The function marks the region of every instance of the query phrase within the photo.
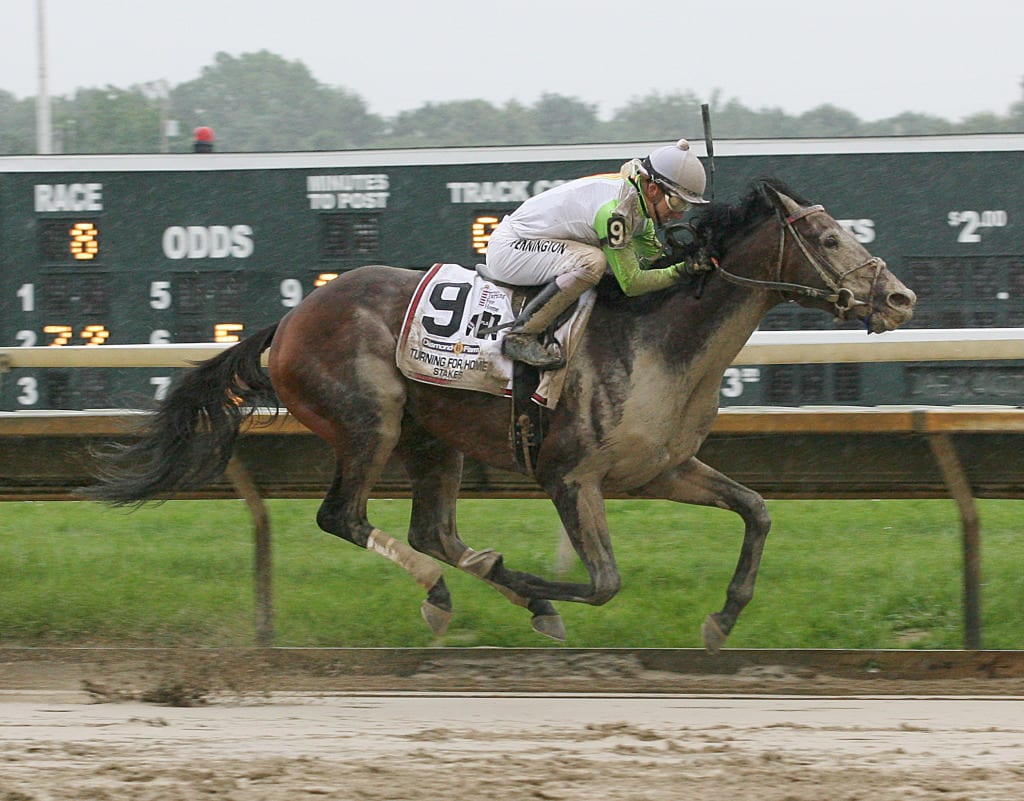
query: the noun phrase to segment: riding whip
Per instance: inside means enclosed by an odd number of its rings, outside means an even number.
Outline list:
[[[711,201],[715,199],[715,180],[714,149],[710,118],[710,113],[709,104],[703,103],[701,108],[704,136],[706,147],[708,162],[708,189]]]

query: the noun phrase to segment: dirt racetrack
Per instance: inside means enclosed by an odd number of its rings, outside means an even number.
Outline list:
[[[834,675],[796,664],[749,664],[736,670],[687,675],[644,667],[645,655],[623,654],[433,654],[410,665],[394,654],[365,654],[357,660],[299,654],[295,661],[280,654],[240,653],[0,651],[0,801],[105,800],[169,801],[219,798],[240,801],[295,801],[299,799],[466,799],[625,799],[727,801],[903,801],[907,799],[1018,801],[1024,798],[1024,697],[1018,676],[994,675],[991,661],[982,676],[950,675],[967,671],[946,661],[942,677],[894,679],[871,658],[866,675]]]

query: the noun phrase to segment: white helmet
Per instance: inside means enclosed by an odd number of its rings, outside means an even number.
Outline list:
[[[658,148],[640,162],[650,178],[667,193],[680,197],[691,204],[704,204],[710,202],[702,197],[706,184],[706,176],[704,168],[699,159],[691,150],[687,140],[681,139],[674,144]]]

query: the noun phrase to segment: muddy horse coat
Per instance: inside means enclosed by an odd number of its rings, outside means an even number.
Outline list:
[[[604,495],[611,492],[730,509],[742,518],[745,530],[739,557],[722,609],[707,616],[702,628],[705,645],[712,653],[722,646],[752,594],[770,520],[763,498],[694,457],[716,419],[722,375],[770,308],[787,299],[822,309],[844,320],[860,320],[873,333],[888,331],[910,319],[916,296],[819,206],[811,206],[777,182],[760,181],[738,205],[716,204],[696,216],[692,248],[705,248],[719,259],[720,269],[705,279],[632,300],[605,286],[570,367],[562,397],[536,461],[536,480],[554,503],[570,540],[589,574],[589,583],[562,582],[515,570],[496,551],[470,549],[458,536],[455,512],[464,454],[498,468],[517,469],[508,443],[509,401],[504,398],[410,382],[395,367],[395,347],[403,315],[421,274],[416,271],[383,266],[357,268],[314,292],[278,322],[185,373],[151,419],[142,438],[108,456],[100,481],[86,491],[92,497],[123,505],[159,499],[210,480],[225,468],[240,428],[254,408],[272,398],[333,447],[337,472],[316,517],[320,528],[398,563],[427,590],[422,615],[435,632],[444,632],[453,610],[441,563],[477,576],[532,613],[536,631],[564,640],[564,626],[551,601],[603,604],[616,594],[621,582],[605,517]],[[393,453],[403,460],[411,480],[412,508],[408,544],[379,531],[367,518],[367,497]],[[261,354],[269,348],[269,377],[260,367]]]

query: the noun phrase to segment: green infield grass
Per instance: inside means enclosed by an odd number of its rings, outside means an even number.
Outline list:
[[[83,502],[11,502],[0,505],[0,645],[159,645],[242,646],[254,644],[253,555],[251,520],[242,501],[176,501],[131,512]],[[769,501],[774,520],[754,599],[735,628],[728,646],[752,648],[960,648],[963,642],[962,563],[959,514],[952,501]],[[282,646],[385,647],[446,646],[549,646],[555,644],[530,630],[529,615],[484,584],[447,567],[445,572],[456,608],[448,633],[435,639],[418,616],[424,591],[390,562],[319,531],[315,523],[316,501],[269,501],[273,535],[275,644]],[[650,501],[610,501],[608,515],[623,583],[621,593],[603,607],[559,603],[571,647],[700,647],[700,621],[721,606],[738,554],[743,525],[734,513]],[[1019,501],[981,501],[984,648],[1024,649],[1024,535]],[[472,547],[498,549],[512,568],[555,576],[560,524],[548,501],[464,501],[459,508],[460,535]],[[395,537],[405,535],[408,501],[372,501],[371,520]],[[564,576],[576,582],[587,578],[579,562],[572,562]]]

